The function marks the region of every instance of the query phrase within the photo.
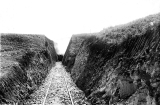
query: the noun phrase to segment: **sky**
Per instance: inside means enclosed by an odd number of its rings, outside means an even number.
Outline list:
[[[160,0],[0,0],[0,33],[9,33],[32,34],[41,34],[45,35],[56,43],[56,47],[59,54],[64,54],[65,52],[71,37],[73,34],[88,33],[98,32],[108,27],[127,23],[136,19],[160,12]]]

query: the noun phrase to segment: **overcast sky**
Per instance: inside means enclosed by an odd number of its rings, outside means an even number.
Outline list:
[[[65,53],[66,48],[69,42],[71,35],[75,34],[84,33],[89,33],[101,31],[102,29],[110,26],[114,26],[119,24],[123,24],[142,17],[160,12],[160,0],[0,0],[0,33],[12,33],[35,34],[43,34],[58,44],[59,53]]]

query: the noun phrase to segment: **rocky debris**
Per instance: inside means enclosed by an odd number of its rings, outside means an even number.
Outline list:
[[[134,21],[128,24],[112,27],[104,30],[99,33],[86,37],[81,41],[81,45],[78,47],[71,47],[76,46],[76,42],[80,43],[80,41],[73,42],[71,38],[70,43],[64,56],[67,56],[63,60],[63,64],[67,66],[68,70],[71,74],[72,79],[76,84],[78,88],[80,88],[91,102],[92,105],[153,105],[158,105],[160,102],[160,90],[159,85],[160,75],[160,66],[159,68],[160,60],[159,56],[160,48],[160,14],[155,14],[157,15],[152,15],[145,18]],[[69,57],[73,55],[68,51],[73,51],[74,53],[71,61]],[[79,50],[74,50],[77,48]]]
[[[0,104],[11,104],[16,103],[26,98],[27,97],[37,89],[43,82],[46,76],[57,60],[57,55],[55,50],[53,41],[50,40],[44,36],[39,35],[13,34],[0,34],[1,38],[0,43],[1,43],[0,54],[0,62],[1,66],[0,73]]]
[[[41,85],[39,89],[34,93],[30,95],[27,100],[26,100],[19,104],[28,105],[90,105],[90,104],[87,100],[83,92],[77,88],[75,84],[72,80],[70,76],[66,71],[64,67],[58,62],[54,68],[52,68],[43,85]]]

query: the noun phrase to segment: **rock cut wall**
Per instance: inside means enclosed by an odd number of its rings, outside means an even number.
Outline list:
[[[95,35],[92,35],[86,38],[82,41],[78,51],[73,59],[75,60],[70,67],[68,71],[71,73],[73,80],[80,89],[82,89],[93,105],[104,105],[108,104],[112,105],[112,104],[116,105],[120,104],[135,105],[154,105],[159,103],[160,97],[159,85],[160,63],[160,54],[159,56],[160,48],[160,14],[155,14],[157,15],[152,15],[142,19],[137,20],[127,24],[108,28],[100,32]],[[70,47],[68,47],[67,51],[73,49]],[[65,56],[70,56],[69,53],[66,53]],[[75,43],[70,42],[71,45]],[[67,62],[70,63],[70,61]]]

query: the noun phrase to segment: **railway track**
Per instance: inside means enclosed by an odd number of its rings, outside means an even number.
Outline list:
[[[68,84],[65,78],[65,77],[62,76],[64,80],[65,85],[70,98],[72,105],[74,105],[73,99],[71,94],[68,88]]]
[[[24,102],[20,104],[27,105],[90,105],[90,104],[87,100],[83,92],[79,89],[76,86],[72,80],[70,76],[66,71],[62,64],[58,62],[54,68],[53,67],[46,79],[42,86],[40,86],[40,87],[37,91],[32,94],[31,94],[30,98],[25,101],[26,102]]]

